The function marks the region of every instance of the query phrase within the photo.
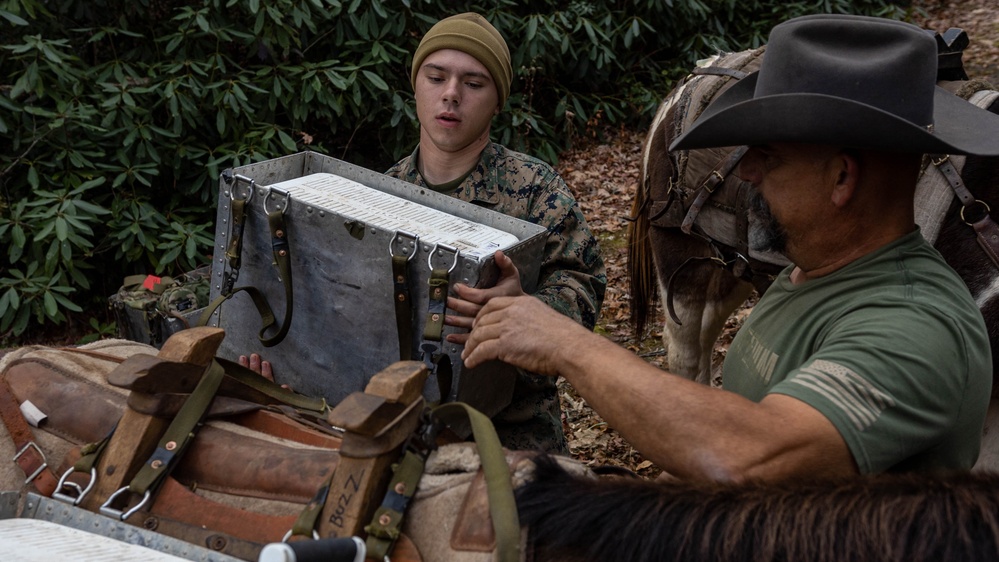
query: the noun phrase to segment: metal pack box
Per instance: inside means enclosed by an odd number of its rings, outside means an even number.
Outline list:
[[[277,267],[267,213],[283,209],[293,308],[286,338],[268,348],[259,339],[261,317],[247,294],[238,292],[215,311],[208,323],[226,329],[226,336],[218,355],[230,359],[257,352],[274,365],[276,381],[305,394],[324,397],[335,404],[354,391],[362,391],[370,377],[401,358],[397,324],[392,255],[408,255],[409,289],[413,306],[411,348],[419,352],[430,305],[430,269],[449,269],[448,281],[476,287],[489,286],[499,277],[493,255],[500,248],[517,264],[525,292],[534,291],[547,233],[543,227],[467,203],[318,153],[305,152],[226,170],[220,182],[216,237],[212,269],[211,300],[221,296],[228,275],[236,274],[235,287],[253,286],[265,297],[281,325],[286,313],[286,290]],[[492,416],[510,401],[515,372],[512,366],[497,362],[466,370],[461,363],[462,346],[442,342],[441,352],[451,366],[449,385],[430,379],[424,393],[428,400],[446,399],[464,401]],[[237,231],[232,223],[233,200],[246,202],[238,271],[226,254]],[[456,331],[445,326],[444,334]]]

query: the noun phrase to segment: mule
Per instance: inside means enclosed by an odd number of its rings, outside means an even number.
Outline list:
[[[534,479],[517,490],[520,522],[529,528],[528,547],[535,562],[625,560],[636,562],[670,560],[725,562],[809,560],[815,562],[850,560],[856,562],[967,560],[995,560],[999,555],[999,477],[996,473],[893,474],[811,482],[716,484],[681,482],[660,483],[639,479],[594,479],[568,475],[550,459],[538,458]]]
[[[770,253],[755,253],[748,242],[754,237],[754,222],[745,202],[752,187],[732,173],[737,162],[732,148],[706,149],[670,152],[667,146],[697,118],[712,99],[742,76],[758,69],[765,48],[721,56],[695,72],[671,92],[659,109],[643,145],[640,182],[634,199],[628,235],[629,275],[631,283],[632,321],[639,335],[643,333],[657,302],[665,302],[671,318],[665,322],[663,337],[670,371],[705,384],[712,381],[712,350],[726,320],[755,290],[762,295],[778,271],[789,263],[784,257]],[[999,209],[999,157],[949,157],[953,164],[976,201],[966,206],[954,196],[934,158],[925,157],[917,191],[916,216],[923,233],[966,282],[987,323],[995,373],[999,364],[999,264],[984,251],[972,223],[989,222],[989,209]],[[982,81],[948,80],[940,84],[966,99],[975,94],[979,105],[999,114],[999,95]],[[999,234],[987,234],[999,241]]]

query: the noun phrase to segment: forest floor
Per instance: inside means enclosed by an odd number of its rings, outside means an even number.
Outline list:
[[[558,169],[575,193],[591,227],[599,238],[608,276],[608,288],[596,331],[641,356],[655,366],[667,370],[666,353],[661,339],[664,316],[660,309],[650,331],[638,338],[630,324],[629,280],[627,274],[627,227],[633,198],[639,179],[639,169],[644,132],[616,131],[606,133],[599,141],[591,140],[563,154]],[[922,11],[914,19],[919,26],[941,32],[953,27],[963,29],[969,35],[970,43],[963,56],[964,66],[970,77],[983,79],[999,86],[999,3],[995,0],[914,0],[913,7]],[[559,391],[563,412],[563,423],[573,456],[590,464],[626,467],[644,476],[654,477],[662,471],[638,452],[612,428],[608,426],[564,380],[559,380]],[[715,362],[720,363],[728,346],[742,322],[751,310],[752,297],[727,323],[715,346]]]

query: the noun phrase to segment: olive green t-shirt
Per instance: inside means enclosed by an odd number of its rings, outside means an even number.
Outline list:
[[[723,371],[723,387],[757,402],[770,393],[786,394],[810,404],[830,420],[844,438],[861,472],[971,468],[978,457],[983,425],[991,389],[991,354],[984,320],[964,283],[917,231],[829,275],[797,285],[790,283],[790,267],[784,270],[755,307],[730,347]]]

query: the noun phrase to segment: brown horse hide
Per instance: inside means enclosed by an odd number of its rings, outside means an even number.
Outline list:
[[[529,528],[528,546],[535,562],[627,560],[633,562],[656,562],[664,560],[719,562],[809,561],[814,562],[932,562],[956,560],[997,560],[999,549],[999,476],[991,473],[956,473],[933,475],[889,474],[832,481],[726,485],[651,482],[639,479],[594,480],[570,476],[546,458],[538,458],[534,480],[517,490],[520,521]]]

